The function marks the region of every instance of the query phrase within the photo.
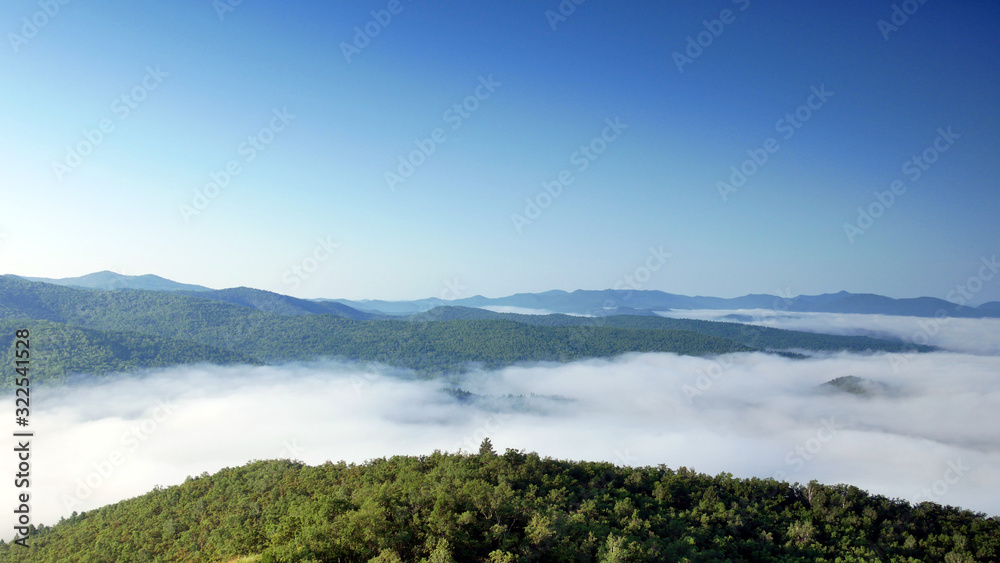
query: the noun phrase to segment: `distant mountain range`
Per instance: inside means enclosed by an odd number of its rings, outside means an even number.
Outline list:
[[[977,307],[960,306],[944,300],[930,297],[898,299],[872,294],[854,294],[843,291],[838,293],[813,296],[799,296],[787,299],[772,295],[753,294],[735,298],[695,297],[672,294],[654,290],[579,290],[571,292],[554,290],[541,293],[517,294],[500,298],[488,298],[479,296],[447,301],[435,298],[411,301],[345,300],[332,300],[360,310],[375,311],[388,314],[411,314],[443,306],[462,306],[502,310],[512,308],[565,314],[602,316],[609,314],[651,314],[655,311],[708,309],[717,310],[761,309],[782,312],[805,312],[873,314],[926,317],[932,317],[942,314],[953,317],[974,318],[1000,318],[1000,302],[990,302]]]
[[[493,369],[518,363],[571,361],[576,359],[613,357],[630,352],[659,352],[703,356],[740,352],[768,352],[790,357],[803,357],[802,351],[847,351],[926,352],[933,348],[865,336],[839,336],[754,327],[735,323],[666,318],[653,314],[614,314],[624,309],[609,310],[597,318],[560,314],[530,315],[490,311],[482,308],[449,306],[404,316],[362,311],[338,302],[304,300],[251,288],[191,291],[107,290],[76,288],[0,275],[0,348],[1,388],[8,388],[13,382],[16,331],[31,329],[33,381],[56,382],[74,374],[98,375],[185,364],[251,365],[330,358],[353,362],[374,362],[431,375],[478,368]]]
[[[356,320],[370,320],[387,317],[387,315],[377,312],[362,311],[337,301],[305,300],[272,292],[244,287],[219,290],[187,291],[174,291],[175,294],[216,301],[253,308],[268,313],[287,315],[331,314]]]
[[[976,307],[960,306],[942,299],[927,297],[897,299],[874,294],[856,294],[843,291],[837,293],[787,298],[765,294],[752,294],[734,298],[677,295],[655,290],[577,290],[572,292],[553,290],[540,293],[521,293],[499,298],[488,298],[480,295],[452,300],[434,298],[406,301],[328,299],[305,300],[270,292],[245,288],[215,290],[202,286],[180,283],[154,275],[129,276],[103,271],[79,277],[58,279],[28,278],[24,279],[64,286],[103,290],[132,289],[179,292],[187,295],[251,307],[284,315],[328,313],[359,320],[373,319],[386,315],[411,315],[444,306],[487,308],[503,312],[541,312],[596,316],[630,314],[649,315],[656,311],[705,309],[720,310],[762,309],[783,312],[807,312],[853,314],[876,314],[923,317],[946,316],[968,318],[1000,318],[1000,302],[994,301]]]
[[[84,289],[97,289],[105,291],[112,291],[122,289],[139,289],[149,291],[167,291],[182,295],[248,307],[269,313],[276,313],[280,315],[297,315],[328,314],[360,320],[374,319],[386,315],[362,311],[336,301],[313,300],[301,299],[278,293],[245,287],[236,287],[228,289],[211,289],[203,286],[177,282],[149,274],[141,276],[128,276],[105,270],[79,277],[57,279],[20,277],[25,280]]]
[[[23,279],[57,285],[90,289],[110,290],[121,289],[137,289],[159,291],[209,291],[209,288],[197,285],[185,284],[177,282],[151,274],[135,276],[124,275],[106,270],[77,277],[57,279],[34,277],[23,277]]]

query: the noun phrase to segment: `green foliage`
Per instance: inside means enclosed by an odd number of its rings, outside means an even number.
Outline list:
[[[794,331],[751,325],[740,323],[667,318],[653,315],[617,315],[590,318],[559,314],[547,315],[526,315],[510,313],[498,313],[466,307],[440,307],[434,310],[409,317],[415,320],[442,319],[502,319],[540,326],[560,326],[577,327],[581,332],[602,327],[654,330],[684,330],[726,339],[754,349],[767,350],[777,350],[852,351],[856,352],[873,351],[901,352],[906,351],[926,352],[933,351],[933,347],[861,336],[841,336]]]
[[[0,362],[4,370],[0,388],[12,385],[13,330],[27,327],[33,332],[32,381],[39,384],[60,380],[73,373],[103,374],[188,363],[248,364],[329,358],[380,363],[428,374],[459,372],[475,366],[491,369],[526,362],[563,362],[586,358],[609,357],[631,352],[669,352],[687,355],[710,355],[758,350],[904,350],[904,344],[859,337],[843,337],[793,332],[736,324],[629,315],[589,318],[558,315],[537,316],[500,314],[465,308],[441,308],[404,320],[357,320],[334,314],[308,313],[308,305],[286,306],[283,296],[272,297],[279,304],[251,306],[197,297],[197,293],[127,290],[105,291],[76,289],[0,276],[0,351],[6,352]],[[226,297],[237,302],[256,303],[241,290],[233,290]]]
[[[501,563],[544,561],[646,562],[651,561],[996,561],[1000,556],[1000,520],[928,502],[917,506],[868,494],[851,486],[794,485],[769,479],[736,479],[727,474],[711,476],[665,466],[630,468],[603,463],[554,460],[513,450],[499,455],[485,444],[480,454],[381,458],[359,465],[332,462],[312,467],[289,461],[259,461],[200,477],[73,517],[52,526],[39,526],[29,548],[0,544],[0,562],[124,561],[289,562],[367,561],[380,563],[474,561]]]
[[[384,363],[425,373],[457,372],[473,365],[494,368],[521,362],[560,361],[652,351],[699,355],[751,350],[732,341],[693,332],[606,327],[582,334],[576,327],[544,327],[506,320],[448,320],[425,322],[398,320],[354,320],[331,314],[281,315],[252,308],[175,293],[135,290],[105,291],[73,289],[0,276],[0,350],[9,351],[2,360],[6,365],[12,360],[13,330],[29,327],[36,347],[33,382],[42,383],[76,372],[99,374],[142,368],[197,362],[224,364],[273,362],[327,358]],[[7,370],[2,381],[9,385],[12,371]]]
[[[30,330],[29,376],[33,382],[56,383],[75,373],[102,375],[118,372],[128,372],[146,368],[166,367],[181,364],[210,363],[214,364],[261,363],[250,356],[197,343],[132,332],[100,331],[46,321],[18,321],[0,320],[0,369],[4,369],[4,377],[0,378],[0,389],[12,387],[15,371],[15,331],[25,328]]]

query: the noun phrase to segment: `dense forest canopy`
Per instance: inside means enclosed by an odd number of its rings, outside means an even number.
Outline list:
[[[57,382],[74,373],[97,375],[182,364],[207,363],[221,365],[270,363],[327,358],[382,363],[430,375],[464,370],[471,366],[498,368],[519,363],[617,356],[629,352],[668,352],[687,355],[715,355],[735,352],[807,350],[820,351],[926,351],[930,348],[871,338],[823,335],[728,323],[629,315],[585,318],[562,315],[513,315],[459,307],[445,307],[404,318],[374,318],[366,313],[356,319],[350,308],[337,304],[320,305],[247,288],[221,292],[218,299],[204,299],[196,293],[137,290],[84,290],[28,281],[4,275],[0,279],[0,350],[10,350],[15,329],[30,328],[35,342],[33,382]],[[8,367],[14,354],[6,353],[2,363]],[[0,385],[10,387],[10,377],[4,377]]]
[[[327,562],[470,561],[497,562],[564,561],[638,562],[671,561],[997,561],[1000,556],[1000,520],[927,502],[914,507],[905,502],[872,495],[849,485],[791,484],[770,479],[740,479],[728,474],[710,476],[682,467],[623,467],[601,462],[571,462],[510,450],[498,455],[486,439],[477,453],[383,458],[356,465],[341,462],[312,466],[289,460],[259,461],[188,479],[184,483],[74,516],[51,526],[41,526],[33,533],[31,547],[0,545],[0,562],[210,561],[277,562]]]

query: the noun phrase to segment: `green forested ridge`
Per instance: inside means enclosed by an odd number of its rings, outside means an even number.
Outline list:
[[[101,291],[70,288],[2,276],[0,282],[1,349],[7,352],[0,365],[10,364],[13,329],[28,327],[37,339],[33,380],[40,383],[75,372],[98,374],[195,362],[222,364],[272,362],[333,357],[350,360],[371,361],[432,373],[461,370],[473,364],[492,369],[520,362],[558,361],[655,351],[694,355],[706,355],[757,350],[874,350],[897,351],[907,349],[903,343],[868,338],[821,335],[725,323],[627,315],[593,318],[497,314],[475,309],[441,308],[408,319],[358,320],[336,314],[310,313],[304,306],[286,303],[273,294],[243,288],[223,294],[240,303],[201,298],[194,294],[138,290]],[[12,372],[7,369],[1,382],[9,383]]]
[[[32,336],[33,382],[40,383],[75,372],[100,374],[138,368],[198,362],[225,364],[273,362],[334,357],[347,360],[378,362],[428,373],[460,371],[474,364],[489,369],[529,361],[568,361],[576,359],[614,356],[629,352],[661,351],[695,355],[716,354],[753,350],[728,340],[687,331],[603,328],[584,340],[575,340],[572,327],[537,327],[504,320],[415,323],[404,321],[354,321],[328,315],[274,316],[257,325],[245,324],[227,328],[204,326],[191,329],[189,341],[132,332],[115,332],[91,330],[48,321],[3,321],[0,326],[7,329],[1,341],[8,385],[13,375],[13,333],[18,328],[30,328]],[[211,345],[193,344],[203,340]]]
[[[0,364],[6,375],[0,381],[0,388],[8,388],[13,385],[15,362],[14,347],[15,331],[27,327],[31,329],[29,375],[32,381],[56,383],[75,373],[98,375],[148,368],[165,367],[181,364],[208,363],[224,365],[237,363],[256,364],[261,363],[248,355],[190,342],[131,332],[100,331],[51,322],[34,320],[26,324],[21,321],[0,320],[0,349],[4,355]]]
[[[511,450],[496,455],[487,440],[475,455],[442,454],[372,460],[362,465],[331,463],[312,467],[289,461],[258,461],[195,478],[34,530],[28,547],[0,545],[0,562],[220,561],[275,562],[455,561],[522,562],[536,561],[603,562],[676,561],[997,561],[1000,556],[1000,520],[960,509],[924,503],[915,507],[846,485],[791,485],[771,479],[737,479],[726,473],[712,477],[679,467],[617,467],[608,463],[561,461]]]
[[[510,313],[497,313],[486,310],[466,307],[440,307],[428,312],[409,316],[413,320],[428,319],[505,319],[540,326],[573,326],[585,331],[590,328],[607,327],[619,328],[685,330],[728,339],[756,349],[769,350],[801,349],[819,351],[854,351],[859,352],[874,350],[891,352],[914,351],[924,352],[933,351],[933,347],[861,336],[840,336],[778,329],[740,323],[667,318],[655,315],[614,315],[603,317],[583,317],[559,314],[545,315],[530,315]]]
[[[235,304],[284,315],[317,314],[333,314],[359,320],[366,320],[387,317],[382,314],[361,311],[335,301],[315,301],[296,298],[272,292],[243,287],[220,290],[196,291],[180,291],[178,294]]]

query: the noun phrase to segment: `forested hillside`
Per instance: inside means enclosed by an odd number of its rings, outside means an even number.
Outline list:
[[[505,319],[538,326],[566,326],[579,327],[581,331],[605,327],[638,329],[685,330],[731,340],[752,348],[764,350],[784,350],[797,349],[817,351],[886,351],[891,352],[914,351],[925,352],[932,351],[933,347],[862,336],[842,336],[786,330],[740,323],[667,318],[655,315],[612,315],[604,317],[583,317],[559,314],[545,315],[532,315],[492,312],[487,310],[464,307],[440,307],[427,312],[409,316],[412,320],[450,319]]]
[[[849,485],[792,485],[770,479],[738,479],[726,474],[711,477],[682,467],[617,467],[607,463],[561,461],[510,450],[497,455],[486,441],[475,455],[442,454],[372,460],[362,465],[331,463],[313,467],[290,461],[260,461],[187,480],[182,485],[156,489],[148,494],[78,515],[33,533],[31,547],[0,545],[0,562],[215,561],[270,562],[497,562],[562,561],[570,562],[757,561],[997,561],[1000,556],[1000,523],[996,518],[927,503],[917,506],[872,495]]]
[[[245,288],[212,292],[167,292],[140,290],[101,291],[64,287],[0,276],[0,350],[6,352],[0,364],[12,363],[13,330],[30,328],[34,342],[33,382],[56,381],[71,373],[100,374],[199,362],[216,364],[261,363],[328,358],[388,364],[430,374],[465,370],[471,366],[496,368],[523,362],[551,361],[559,362],[637,352],[669,352],[688,355],[713,355],[733,352],[802,350],[901,351],[909,349],[905,343],[866,338],[819,335],[736,324],[631,315],[590,318],[555,315],[540,316],[500,314],[478,309],[440,308],[410,318],[358,320],[369,316],[339,304],[318,304]],[[8,376],[0,385],[10,385]]]
[[[0,349],[4,355],[0,363],[5,374],[0,380],[0,390],[13,385],[15,355],[13,350],[16,330],[30,326],[30,373],[33,383],[58,383],[71,374],[105,375],[116,372],[128,372],[146,368],[166,367],[183,364],[209,363],[219,365],[263,363],[254,358],[237,352],[191,342],[132,332],[99,331],[48,321],[32,321],[27,324],[20,321],[0,320]]]

